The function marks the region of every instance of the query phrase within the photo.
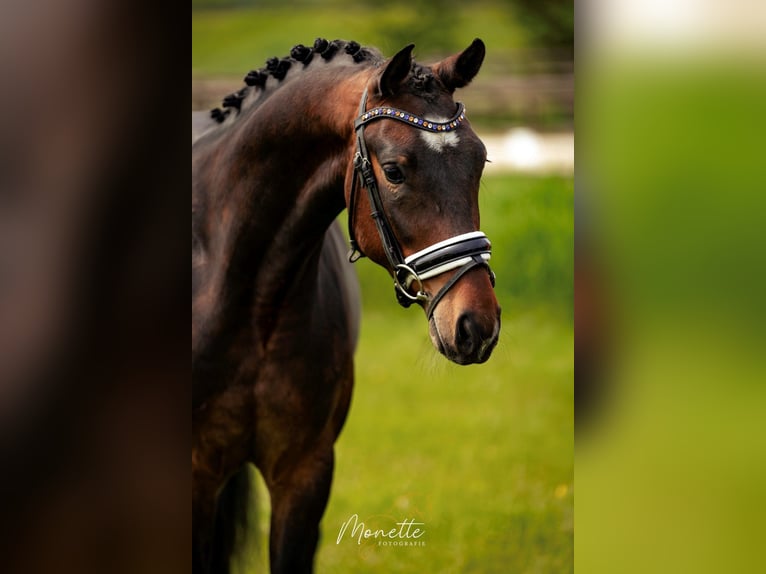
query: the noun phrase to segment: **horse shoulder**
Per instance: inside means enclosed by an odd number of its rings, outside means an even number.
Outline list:
[[[340,293],[341,308],[345,310],[352,348],[355,348],[358,340],[361,311],[361,299],[359,283],[354,266],[347,259],[348,246],[340,225],[336,220],[328,229],[325,234],[320,263],[320,280],[337,282]]]

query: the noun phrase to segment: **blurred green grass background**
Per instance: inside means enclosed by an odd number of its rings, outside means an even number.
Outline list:
[[[574,524],[573,511],[573,177],[492,174],[484,177],[480,194],[482,228],[493,242],[492,266],[497,274],[497,295],[504,312],[499,345],[487,364],[461,367],[449,363],[432,348],[424,315],[419,309],[404,310],[396,304],[390,279],[385,271],[364,259],[357,264],[363,299],[361,339],[356,357],[356,386],[348,421],[336,445],[337,461],[331,498],[322,523],[322,537],[316,561],[318,573],[562,573],[573,571]],[[354,39],[390,55],[409,42],[417,42],[417,59],[427,62],[464,49],[477,35],[487,43],[488,55],[481,73],[470,88],[459,92],[479,130],[499,131],[511,125],[572,125],[569,105],[518,79],[528,73],[556,74],[559,61],[571,59],[571,3],[549,2],[543,15],[535,2],[496,1],[465,4],[453,0],[397,2],[384,5],[302,2],[300,7],[273,2],[253,4],[225,1],[197,0],[192,10],[192,76],[194,80],[227,77],[237,80],[273,55],[284,55],[298,41],[308,45],[317,37]],[[354,513],[370,528],[389,528],[406,518],[424,523],[426,547],[382,547],[357,543],[348,536],[336,545],[340,526]],[[250,517],[261,539],[240,562],[239,572],[267,572],[268,497],[261,484],[259,512]],[[507,84],[508,74],[516,74],[516,83]]]
[[[761,545],[765,504],[766,442],[762,428],[766,409],[766,322],[766,249],[764,245],[764,117],[762,111],[766,90],[762,48],[756,53],[727,48],[718,53],[663,50],[661,56],[648,47],[639,54],[602,51],[581,70],[583,93],[577,119],[587,125],[578,141],[579,181],[589,207],[585,226],[578,211],[578,233],[591,233],[610,297],[608,337],[613,350],[603,384],[607,392],[587,433],[577,435],[577,571],[602,573],[755,572],[763,570]]]

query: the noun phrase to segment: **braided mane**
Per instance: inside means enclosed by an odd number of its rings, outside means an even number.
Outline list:
[[[209,116],[221,124],[233,113],[239,113],[249,96],[266,91],[266,83],[270,76],[281,82],[292,67],[302,63],[304,69],[308,66],[316,55],[327,61],[331,60],[338,54],[344,54],[350,55],[354,63],[371,62],[378,62],[382,60],[382,56],[375,48],[363,47],[358,42],[338,40],[330,41],[323,38],[317,38],[311,48],[299,43],[291,49],[289,56],[282,58],[272,57],[267,60],[265,66],[257,70],[250,71],[244,78],[245,86],[239,90],[226,96],[223,100],[221,108],[212,109]]]

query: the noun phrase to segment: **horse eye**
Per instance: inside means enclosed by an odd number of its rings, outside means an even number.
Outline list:
[[[397,166],[393,165],[387,165],[383,167],[384,173],[388,181],[394,184],[400,184],[405,180],[404,175],[401,170]]]

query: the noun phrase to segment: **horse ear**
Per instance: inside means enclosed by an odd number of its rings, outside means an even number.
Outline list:
[[[468,48],[459,54],[451,56],[433,66],[434,71],[447,89],[451,92],[468,84],[477,74],[483,62],[486,51],[485,45],[482,40],[476,38]]]
[[[379,94],[384,97],[391,96],[397,93],[401,85],[410,73],[412,64],[412,51],[415,44],[409,44],[392,57],[382,74],[379,83]]]

